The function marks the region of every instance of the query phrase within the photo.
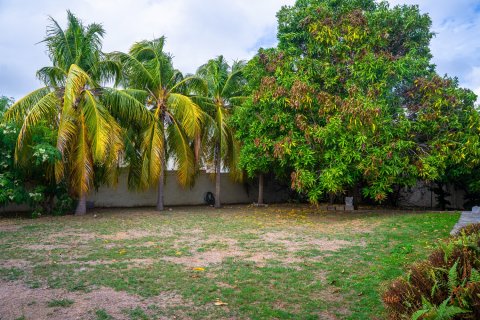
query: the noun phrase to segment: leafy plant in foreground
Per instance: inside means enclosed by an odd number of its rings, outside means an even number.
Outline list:
[[[394,281],[383,294],[383,301],[391,319],[478,319],[480,315],[480,232],[480,223],[460,230],[459,235],[451,238],[439,244],[437,249],[429,256],[428,260],[418,263],[410,267],[406,275]]]

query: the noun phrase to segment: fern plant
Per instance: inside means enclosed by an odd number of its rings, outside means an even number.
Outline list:
[[[457,236],[451,237],[438,244],[438,248],[433,252],[426,261],[417,262],[408,269],[406,275],[394,281],[383,295],[383,300],[389,315],[389,319],[395,320],[406,319],[480,319],[480,225],[461,230]]]
[[[438,306],[434,305],[424,298],[422,298],[422,309],[415,312],[412,316],[412,320],[420,320],[418,319],[427,320],[449,320],[456,316],[460,314],[468,313],[470,311],[457,307],[458,306],[449,305],[451,298],[449,297]]]

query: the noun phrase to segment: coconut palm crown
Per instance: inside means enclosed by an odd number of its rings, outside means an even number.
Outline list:
[[[46,44],[52,65],[38,70],[37,77],[44,82],[45,86],[30,93],[16,102],[5,114],[6,121],[14,120],[21,125],[16,148],[16,161],[22,161],[22,151],[29,145],[30,133],[33,127],[41,121],[48,121],[58,133],[56,145],[62,158],[55,164],[55,176],[58,181],[67,178],[71,194],[79,199],[76,214],[84,214],[86,210],[86,197],[93,186],[94,178],[94,166],[102,166],[109,175],[109,182],[114,182],[120,153],[123,147],[122,130],[110,113],[108,107],[102,101],[102,94],[105,90],[100,84],[115,80],[118,70],[117,65],[105,57],[101,51],[104,32],[103,26],[94,23],[86,26],[72,13],[67,12],[67,29],[62,29],[56,20],[51,17],[51,24],[47,29],[47,37],[42,41]]]
[[[143,41],[136,43],[130,48],[129,53],[114,52],[110,56],[122,65],[123,85],[124,89],[121,96],[112,97],[120,103],[111,103],[112,105],[123,106],[116,110],[116,114],[125,121],[140,123],[140,134],[135,146],[138,151],[138,160],[132,159],[130,164],[131,176],[137,178],[133,180],[141,189],[158,185],[157,210],[164,210],[164,192],[165,172],[167,168],[167,162],[174,163],[178,180],[182,186],[189,186],[193,184],[196,170],[196,159],[192,146],[195,139],[201,132],[204,114],[200,107],[190,97],[189,92],[202,92],[206,90],[204,82],[196,77],[185,77],[173,67],[171,56],[164,52],[165,38],[161,37],[150,41]]]
[[[197,75],[203,79],[207,83],[208,91],[206,98],[199,98],[199,102],[205,111],[209,116],[209,120],[204,131],[203,144],[204,157],[208,163],[213,163],[215,168],[216,185],[215,200],[215,207],[221,207],[220,193],[221,189],[220,180],[220,175],[222,168],[229,171],[232,177],[236,180],[240,180],[242,176],[242,172],[238,169],[238,156],[239,146],[229,122],[230,116],[234,107],[240,105],[244,99],[243,93],[245,82],[242,72],[244,65],[243,61],[236,62],[230,67],[222,55],[210,60],[206,64],[202,65],[197,71]]]

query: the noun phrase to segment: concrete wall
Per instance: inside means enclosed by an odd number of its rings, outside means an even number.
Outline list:
[[[123,172],[120,176],[117,187],[102,187],[97,191],[90,194],[87,200],[94,203],[94,207],[132,207],[155,206],[157,197],[157,189],[153,188],[147,191],[139,192],[128,190],[127,173]],[[202,171],[198,176],[195,185],[191,188],[182,188],[177,182],[174,172],[167,172],[164,200],[165,206],[188,205],[203,205],[206,192],[215,192],[215,183],[210,174]],[[222,204],[243,204],[256,202],[258,195],[258,181],[253,181],[243,184],[239,184],[230,180],[228,174],[222,174],[221,179],[222,188],[221,199]],[[419,182],[416,187],[402,190],[399,201],[399,207],[410,207],[433,208],[437,205],[435,195],[431,192],[428,184]],[[289,200],[289,190],[266,177],[265,180],[264,197],[265,203],[280,203]],[[462,209],[464,202],[464,192],[456,190],[451,185],[446,188],[452,195],[447,198],[451,204],[448,208]],[[10,205],[0,209],[0,212],[12,212],[29,211],[28,206]]]
[[[420,182],[414,187],[402,190],[400,196],[399,202],[399,206],[404,207],[412,207],[435,208],[437,207],[437,203],[435,193],[431,191],[430,184],[424,182]],[[465,192],[461,190],[456,190],[453,185],[449,185],[444,189],[451,194],[450,196],[445,198],[451,203],[446,208],[460,209],[464,209],[464,201]]]
[[[98,191],[93,193],[88,197],[88,201],[94,202],[95,207],[124,207],[153,206],[156,204],[157,194],[156,188],[142,192],[137,192],[128,190],[127,177],[127,173],[121,173],[118,184],[115,188],[109,187],[101,187]],[[199,205],[204,204],[205,193],[210,192],[215,193],[215,183],[210,174],[202,172],[198,175],[195,185],[191,188],[182,188],[178,183],[174,172],[168,172],[166,176],[166,181],[164,199],[165,206],[186,205]],[[230,180],[228,174],[221,174],[221,203],[226,204],[252,203],[257,201],[258,193],[258,188],[256,182],[247,184],[239,184]],[[267,203],[282,202],[288,200],[288,191],[279,188],[273,183],[266,181],[265,185],[264,198]]]

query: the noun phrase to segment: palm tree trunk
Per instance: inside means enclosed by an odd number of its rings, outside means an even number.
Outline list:
[[[220,208],[221,206],[220,196],[221,188],[221,166],[220,151],[220,147],[218,143],[215,146],[214,155],[216,183],[215,190],[215,208]]]
[[[80,195],[77,206],[75,212],[75,216],[81,216],[86,214],[86,194],[81,194],[83,195]]]
[[[258,178],[259,179],[259,183],[258,190],[259,191],[258,196],[258,205],[263,205],[264,203],[264,175],[261,173]]]
[[[158,186],[157,200],[156,209],[158,211],[163,211],[164,209],[164,187],[165,173],[165,169],[162,164],[162,168],[160,174]]]
[[[159,178],[157,195],[157,199],[156,210],[159,211],[164,211],[164,197],[165,175],[165,170],[166,172],[165,163],[165,137],[162,131],[162,146],[163,150],[162,154],[160,158],[161,165],[161,169]],[[162,114],[161,119],[163,127],[164,129],[165,121],[165,116],[166,115]]]

